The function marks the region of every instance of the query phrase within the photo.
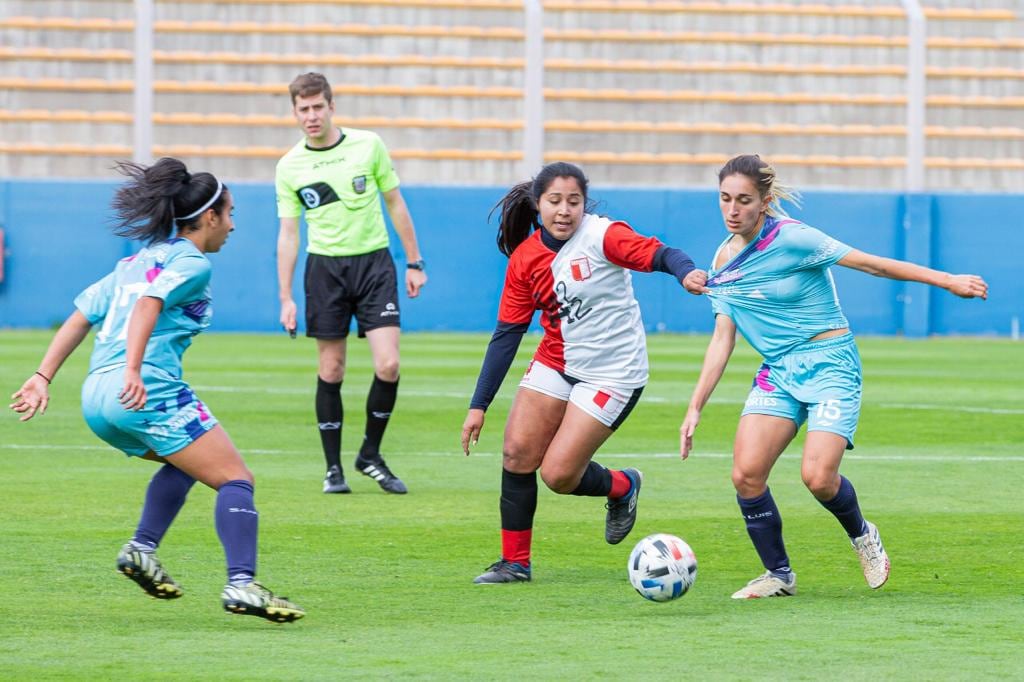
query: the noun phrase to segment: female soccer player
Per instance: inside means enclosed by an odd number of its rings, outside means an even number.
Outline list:
[[[776,181],[774,169],[754,154],[734,157],[720,171],[720,207],[728,236],[716,252],[707,282],[716,324],[681,430],[681,457],[688,457],[700,414],[721,377],[734,347],[737,329],[764,358],[745,403],[735,439],[732,479],[747,530],[766,571],[731,596],[737,599],[795,595],[796,579],[783,543],[781,518],[766,483],[772,467],[804,421],[808,424],[801,468],[802,480],[814,497],[839,520],[859,557],[867,584],[874,589],[884,585],[891,567],[876,526],[863,518],[852,483],[838,472],[844,451],[852,448],[861,403],[861,365],[855,342],[842,312],[829,268],[834,263],[878,276],[939,286],[962,298],[987,297],[987,284],[976,275],[953,275],[906,262],[863,253],[785,215],[778,202],[796,197]]]
[[[587,213],[588,182],[580,168],[566,162],[546,165],[533,180],[517,185],[500,201],[499,250],[509,258],[496,329],[488,348],[461,437],[465,454],[476,443],[484,423],[485,411],[501,385],[536,310],[540,310],[544,336],[522,381],[506,423],[500,505],[502,557],[474,581],[484,584],[530,581],[532,526],[537,500],[536,470],[555,493],[608,498],[605,537],[609,544],[621,543],[634,526],[642,476],[638,469],[610,470],[591,460],[597,449],[624,421],[637,402],[648,377],[645,336],[629,270],[669,272],[694,293],[700,293],[705,277],[692,277],[693,261],[683,252],[637,234],[628,224]]]
[[[216,490],[215,525],[227,558],[228,580],[222,594],[223,608],[232,613],[254,615],[282,623],[304,617],[304,610],[255,581],[258,518],[253,499],[253,477],[226,432],[182,378],[181,358],[194,336],[210,325],[210,263],[204,254],[220,251],[233,228],[231,192],[210,173],[190,174],[182,162],[165,157],[149,167],[121,162],[118,169],[131,179],[117,190],[112,204],[119,220],[114,232],[149,244],[135,255],[121,260],[110,274],[88,287],[75,300],[76,309],[57,332],[38,369],[13,396],[12,407],[25,421],[46,410],[49,399],[48,386],[67,357],[82,343],[93,325],[100,324],[83,390],[83,414],[89,426],[98,436],[125,454],[163,463],[150,482],[136,533],[117,556],[117,569],[158,599],[180,598],[182,589],[166,572],[154,553],[196,479]]]

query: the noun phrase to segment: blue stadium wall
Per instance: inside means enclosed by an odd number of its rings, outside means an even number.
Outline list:
[[[1012,320],[1024,316],[1024,290],[1019,264],[1024,248],[1024,195],[859,193],[809,190],[795,216],[864,251],[907,259],[948,271],[981,273],[992,286],[988,302],[960,300],[941,290],[873,277],[844,268],[833,268],[845,313],[857,333],[918,336],[933,334],[1010,335]],[[0,285],[0,327],[47,327],[59,323],[71,310],[75,293],[108,272],[115,260],[130,254],[138,246],[110,235],[108,206],[115,185],[109,182],[0,180],[0,223],[5,231],[4,278]],[[416,301],[400,295],[404,329],[431,331],[490,331],[493,327],[506,260],[495,247],[495,226],[486,219],[503,188],[421,187],[402,188],[415,221],[430,280]],[[270,184],[234,183],[236,228],[223,252],[213,255],[214,331],[276,331],[278,312],[275,255],[277,228],[273,190]],[[628,221],[637,229],[687,251],[705,267],[723,235],[715,190],[626,190],[595,187],[590,191],[600,213]],[[648,331],[708,332],[713,324],[706,300],[686,294],[667,274],[636,274],[634,284]],[[401,267],[404,262],[399,241],[392,235],[393,251]],[[300,261],[296,279],[296,301],[302,306]]]

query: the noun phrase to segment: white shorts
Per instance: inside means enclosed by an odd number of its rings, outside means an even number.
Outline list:
[[[532,360],[519,386],[531,390],[571,403],[613,430],[617,429],[624,421],[639,400],[643,387],[633,389],[604,385],[598,385],[568,377],[536,360]]]

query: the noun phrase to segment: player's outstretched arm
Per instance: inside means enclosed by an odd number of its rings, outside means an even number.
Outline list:
[[[92,326],[82,313],[76,310],[67,319],[54,336],[37,371],[27,379],[19,390],[13,394],[10,408],[22,415],[19,421],[27,421],[37,413],[44,414],[49,400],[49,385],[64,362],[86,337]]]
[[[905,261],[878,256],[854,249],[838,261],[839,265],[862,271],[877,276],[896,280],[920,282],[944,289],[962,298],[978,298],[987,299],[988,285],[980,276],[969,274],[954,274],[929,268]]]
[[[716,318],[715,328],[707,349],[699,378],[692,394],[686,415],[680,427],[680,456],[685,460],[693,448],[693,437],[700,420],[701,411],[711,396],[722,376],[735,346],[736,328],[732,320],[724,314],[718,314]]]

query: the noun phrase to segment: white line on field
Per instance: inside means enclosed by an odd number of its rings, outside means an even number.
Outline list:
[[[1024,409],[996,408],[980,406],[970,406],[912,403],[876,403],[878,407],[889,409],[934,410],[993,414],[1024,415]],[[234,386],[215,386],[197,385],[193,387],[196,391],[215,393],[252,393],[299,395],[313,395],[314,390],[309,388],[257,387],[250,388]],[[471,394],[466,392],[446,391],[402,390],[400,395],[414,397],[436,397],[468,400]],[[681,399],[649,395],[644,395],[641,401],[653,403],[683,403]],[[743,405],[743,400],[713,399],[711,403]]]
[[[964,456],[952,455],[948,456],[934,455],[898,455],[844,454],[844,460],[899,462],[1024,462],[1024,456],[986,456],[970,455]],[[0,444],[0,449],[31,450],[117,451],[108,446],[90,445],[18,444]],[[596,458],[601,460],[612,459],[658,459],[679,458],[679,453],[627,453],[599,452]],[[291,455],[316,454],[313,447],[303,450],[243,448],[242,453],[263,454],[286,454]],[[717,452],[707,453],[696,452],[690,456],[694,459],[732,459],[732,453]],[[436,451],[412,453],[417,456],[440,457],[464,456],[456,449],[449,451]],[[471,457],[497,457],[501,453],[493,452],[477,452],[473,451]],[[801,456],[797,453],[781,455],[783,459],[799,460]]]
[[[937,409],[962,412],[977,413],[1000,414],[1020,415],[1024,413],[1024,409],[996,408],[973,406],[937,405],[905,403],[880,403],[879,406],[887,408],[925,410]]]

